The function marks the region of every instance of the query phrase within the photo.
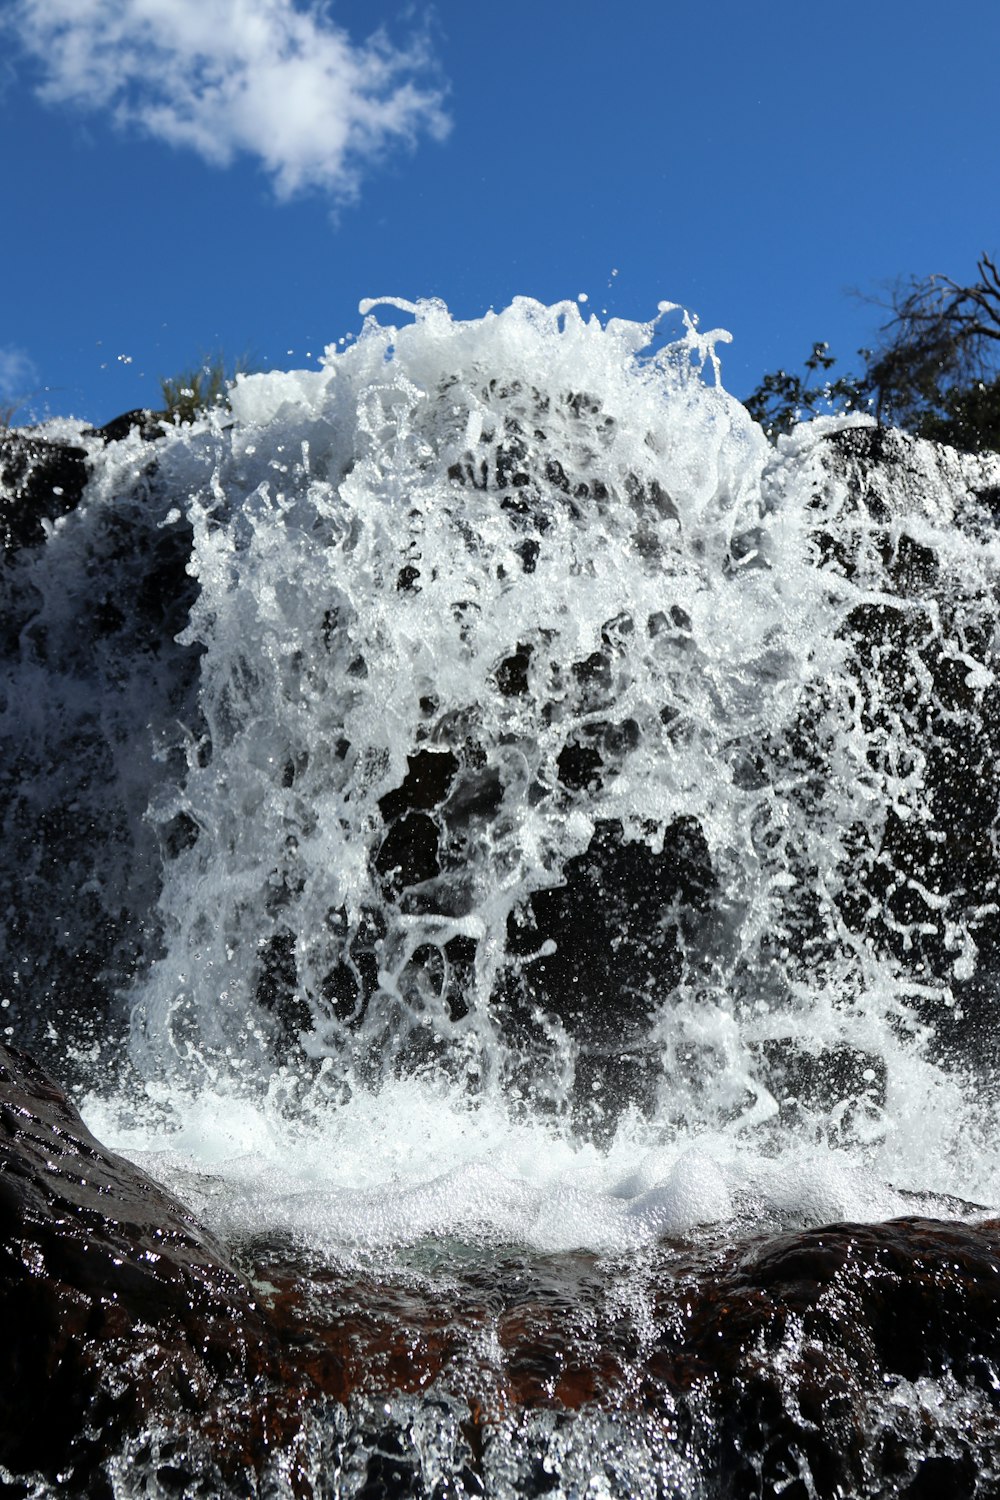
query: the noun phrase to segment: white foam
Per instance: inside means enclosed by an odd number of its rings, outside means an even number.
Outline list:
[[[492,1246],[521,1245],[544,1253],[582,1249],[612,1256],[733,1220],[798,1226],[839,1220],[872,1221],[916,1210],[914,1201],[838,1151],[800,1145],[773,1159],[723,1137],[655,1145],[649,1122],[625,1121],[611,1144],[601,1149],[548,1126],[411,1079],[389,1083],[376,1095],[360,1093],[348,1104],[308,1110],[308,1121],[291,1119],[275,1098],[270,1104],[213,1092],[186,1098],[155,1089],[148,1119],[124,1118],[121,1105],[94,1095],[84,1103],[85,1116],[95,1133],[169,1185],[223,1236],[235,1240],[289,1234],[317,1253],[341,1258],[359,1251],[389,1250],[430,1238]]]
[[[197,712],[163,740],[183,771],[151,779],[150,824],[163,830],[183,816],[198,838],[163,867],[161,956],[132,985],[133,1061],[172,1118],[171,1153],[243,1185],[265,1218],[347,1245],[454,1232],[608,1249],[725,1218],[753,1199],[768,1214],[866,1217],[900,1208],[896,1188],[995,1199],[1000,1178],[989,1103],[929,1046],[928,1008],[952,1006],[951,985],[976,972],[978,915],[956,894],[910,880],[924,907],[893,949],[845,914],[870,900],[857,872],[879,861],[889,815],[919,827],[926,813],[925,761],[909,713],[852,654],[850,622],[859,607],[928,617],[962,672],[970,734],[985,712],[999,552],[991,536],[958,523],[968,487],[962,467],[918,445],[904,483],[889,482],[881,531],[829,467],[827,439],[869,419],[811,423],[774,450],[720,383],[719,330],[704,335],[685,313],[671,342],[657,323],[602,322],[571,299],[548,307],[525,297],[477,321],[454,320],[440,301],[367,300],[359,339],[327,348],[321,369],[240,378],[230,413],[170,432],[157,447],[157,483],[190,525],[199,595],[182,641],[200,651]],[[677,929],[665,912],[662,994],[649,987],[647,1048],[660,1078],[633,1127],[624,1096],[582,1111],[580,1085],[604,1022],[506,1003],[501,972],[509,927],[588,847],[598,824],[659,852],[683,822],[698,826],[713,872],[712,908]],[[381,809],[417,755],[451,755],[473,811],[434,812],[443,872],[393,893],[377,867],[386,827]],[[885,557],[905,532],[937,557],[940,600],[894,595]],[[610,726],[626,747],[598,784],[574,789],[561,777],[561,756]],[[914,961],[924,925],[945,928],[952,970],[935,980]],[[523,690],[501,692],[497,672],[522,642],[531,646]],[[98,463],[107,496],[137,460],[123,450]],[[282,956],[287,993],[261,998],[268,953]],[[319,1103],[307,1083],[321,1058],[342,1089]],[[476,945],[468,973],[447,955],[456,936]],[[157,1151],[154,1136],[118,1131],[125,1148]],[[474,810],[485,784],[497,789],[489,815]],[[844,1071],[844,1086],[822,1082],[828,1058]],[[607,680],[588,686],[586,664],[597,657]],[[835,543],[851,566],[833,566],[823,551]],[[384,307],[410,321],[379,322]]]

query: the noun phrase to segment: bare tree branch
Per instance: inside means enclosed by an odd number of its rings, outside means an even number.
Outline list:
[[[995,257],[984,251],[977,261],[975,278],[965,283],[940,273],[900,280],[882,299],[870,298],[888,314],[881,326],[879,346],[873,351],[858,351],[865,364],[861,374],[829,375],[834,362],[826,344],[815,343],[803,376],[782,370],[766,376],[746,404],[772,437],[789,429],[802,418],[829,410],[873,409],[879,420],[969,450],[1000,449],[1000,268]]]
[[[898,285],[886,305],[892,313],[881,328],[882,341],[873,358],[871,371],[878,415],[906,426],[918,427],[923,415],[940,413],[951,391],[997,377],[995,348],[1000,344],[1000,275],[995,261],[985,252],[977,262],[978,279],[964,284],[939,272]]]

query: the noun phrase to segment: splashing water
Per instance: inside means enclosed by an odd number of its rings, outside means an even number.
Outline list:
[[[55,526],[41,560],[22,563],[21,695],[43,648],[64,651],[59,730],[90,767],[68,823],[107,818],[95,786],[120,785],[115,839],[95,837],[88,898],[64,913],[67,955],[94,949],[92,931],[136,932],[101,949],[101,975],[127,1005],[137,1090],[91,1092],[87,1119],[241,1233],[275,1225],[340,1251],[449,1233],[559,1248],[623,1249],[737,1214],[765,1224],[901,1213],[915,1194],[997,1198],[991,1027],[997,940],[996,548],[987,459],[961,459],[855,421],[814,421],[775,451],[720,383],[715,334],[583,317],[578,304],[519,300],[500,314],[458,323],[440,303],[367,302],[362,336],[312,371],[240,377],[229,414],[96,454],[85,505]],[[66,576],[93,590],[94,558],[142,491],[143,525],[191,574],[176,646],[139,651],[125,627],[111,634],[89,693],[74,674]],[[386,303],[411,321],[378,322]]]

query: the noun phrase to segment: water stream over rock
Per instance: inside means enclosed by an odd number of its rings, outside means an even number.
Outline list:
[[[997,1021],[1000,735],[996,655],[1000,458],[962,456],[857,419],[813,421],[773,449],[720,382],[717,341],[667,307],[657,324],[608,323],[521,299],[500,314],[461,324],[436,302],[369,304],[361,337],[315,370],[240,377],[229,410],[161,430],[147,416],[95,433],[69,421],[5,438],[0,453],[3,528],[1,1011],[7,1035],[70,1084],[95,1134],[169,1187],[217,1237],[262,1320],[267,1411],[286,1377],[300,1416],[275,1422],[270,1459],[242,1457],[213,1482],[272,1494],[727,1495],[929,1494],[932,1474],[984,1496],[997,1486],[996,1379]],[[85,1481],[117,1495],[158,1494],[149,1412],[99,1451]]]

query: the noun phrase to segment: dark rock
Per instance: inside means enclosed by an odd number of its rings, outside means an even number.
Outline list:
[[[326,1494],[331,1474],[356,1474],[354,1494],[544,1494],[578,1448],[594,1467],[610,1463],[619,1434],[642,1444],[652,1466],[678,1465],[712,1496],[829,1500],[842,1496],[996,1495],[1000,1463],[1000,1222],[963,1223],[912,1218],[871,1225],[844,1224],[742,1241],[729,1230],[610,1261],[584,1252],[549,1255],[443,1246],[386,1271],[317,1262],[286,1242],[245,1244],[234,1252],[266,1294],[259,1303],[225,1251],[168,1192],[94,1140],[59,1089],[22,1053],[0,1047],[0,1473],[7,1494],[26,1496],[41,1481],[52,1494],[109,1497],[116,1464],[149,1494]],[[634,1494],[630,1469],[611,1466],[609,1494]]]
[[[706,909],[713,884],[712,862],[699,825],[692,819],[677,819],[667,830],[659,853],[640,840],[626,841],[620,822],[599,822],[586,852],[566,862],[561,885],[535,893],[508,924],[507,949],[515,962],[507,976],[508,996],[519,996],[518,1012],[524,1014],[539,1006],[556,1017],[580,1043],[576,1082],[582,1097],[602,1107],[605,1090],[610,1100],[640,1102],[657,1064],[646,1045],[651,1013],[682,976],[683,962],[679,940],[685,926]]]
[[[155,1421],[188,1435],[205,1427],[233,1442],[233,1466],[255,1461],[253,1425],[247,1403],[262,1361],[264,1325],[249,1289],[217,1243],[174,1198],[131,1164],[105,1150],[88,1131],[64,1095],[23,1052],[0,1046],[0,1388],[3,1392],[0,1465],[11,1474],[41,1474],[78,1494],[101,1493],[101,1467],[131,1437]]]
[[[386,835],[375,858],[375,867],[384,878],[390,891],[421,884],[440,874],[438,825],[430,815],[423,813],[412,813],[395,820]]]
[[[400,787],[382,797],[379,803],[380,812],[386,824],[417,810],[430,811],[436,808],[447,796],[457,770],[457,758],[449,751],[438,752],[420,751],[408,758],[408,770]]]
[[[103,438],[105,444],[121,440],[135,430],[143,441],[153,441],[163,437],[170,420],[167,413],[154,411],[146,407],[132,410],[114,418],[94,431]]]
[[[30,429],[0,430],[0,545],[9,552],[40,543],[46,538],[42,521],[52,521],[76,508],[82,498],[89,475],[86,449],[80,446],[34,435]],[[100,436],[106,444],[123,439],[135,430],[145,442],[164,437],[166,414],[140,408],[118,416],[101,427],[87,430],[85,436]]]
[[[498,688],[504,696],[520,696],[528,692],[528,675],[533,649],[532,645],[519,642],[515,651],[501,662],[496,670],[495,676]]]
[[[992,1373],[1000,1356],[1000,1225],[990,1221],[976,1226],[914,1218],[873,1225],[837,1225],[779,1237],[746,1253],[730,1252],[710,1298],[703,1295],[682,1324],[683,1343],[670,1351],[682,1368],[690,1354],[696,1363],[683,1372],[692,1389],[698,1364],[707,1369],[720,1415],[718,1462],[727,1479],[722,1493],[830,1497],[846,1494],[925,1494],[932,1467],[950,1493],[995,1494],[991,1483],[977,1487],[971,1472],[997,1456],[1000,1403]],[[958,1392],[969,1393],[969,1406],[978,1406],[982,1425],[967,1428]],[[915,1443],[905,1420],[905,1388],[912,1388],[909,1416],[919,1435]],[[922,1381],[940,1382],[938,1393],[919,1391]],[[902,1398],[894,1411],[893,1391]]]
[[[84,448],[37,438],[19,429],[0,432],[0,545],[9,552],[40,543],[45,539],[44,521],[53,521],[75,508],[80,501],[88,479],[87,456]]]
[[[769,1090],[780,1103],[778,1129],[795,1128],[801,1114],[817,1116],[826,1121],[836,1120],[840,1132],[849,1131],[860,1113],[874,1118],[886,1103],[888,1075],[882,1056],[842,1045],[821,1048],[805,1046],[800,1038],[771,1038],[749,1046]]]
[[[270,1314],[301,1365],[351,1414],[357,1440],[373,1456],[369,1476],[376,1484],[389,1478],[382,1454],[409,1494],[422,1493],[417,1414],[447,1396],[469,1412],[454,1464],[489,1492],[493,1464],[510,1474],[511,1454],[522,1446],[526,1463],[517,1493],[540,1494],[557,1481],[568,1451],[556,1441],[561,1430],[583,1451],[595,1432],[641,1431],[653,1466],[680,1461],[697,1480],[677,1493],[827,1500],[845,1496],[995,1495],[1000,1455],[1000,1396],[993,1373],[1000,1358],[1000,1225],[952,1223],[913,1218],[872,1225],[845,1224],[749,1241],[665,1244],[645,1256],[610,1262],[585,1253],[539,1256],[511,1251],[447,1261],[437,1287],[432,1274],[380,1279],[302,1264],[261,1247],[257,1273],[272,1286]],[[635,1494],[627,1469],[609,1493]],[[401,1414],[395,1427],[386,1423],[390,1405]],[[590,1457],[595,1468],[606,1455],[597,1447]]]
[[[14,1038],[63,1074],[70,1072],[60,1037],[69,1034],[87,1051],[93,1043],[113,1055],[126,1019],[119,996],[145,958],[159,949],[159,920],[155,910],[163,861],[178,857],[197,835],[195,824],[181,815],[158,828],[145,818],[156,784],[181,778],[187,763],[180,723],[200,731],[197,700],[200,647],[177,644],[199,586],[189,573],[192,528],[172,513],[173,501],[143,463],[124,465],[114,503],[88,501],[86,453],[15,431],[0,441],[0,535],[8,543],[0,572],[0,655],[3,661],[2,728],[0,732],[0,828],[4,853],[0,875],[0,962],[10,979],[5,997]],[[42,520],[65,510],[58,533],[47,542]]]
[[[889,429],[857,426],[829,434],[819,449],[822,460],[811,507],[812,540],[842,611],[838,632],[846,656],[839,683],[816,681],[804,692],[795,718],[763,741],[747,745],[745,758],[735,766],[738,787],[781,786],[802,826],[835,828],[843,853],[832,884],[803,842],[785,853],[795,883],[781,903],[783,928],[794,937],[776,942],[775,987],[779,995],[790,973],[811,986],[828,962],[838,966],[848,947],[864,952],[913,985],[910,1026],[927,1031],[931,1061],[948,1068],[973,1069],[981,1092],[995,1099],[1000,1045],[994,1005],[1000,962],[1000,891],[994,834],[1000,789],[1000,690],[995,679],[995,591],[974,581],[976,542],[992,547],[996,525],[989,498],[996,479],[996,458],[966,456]],[[907,788],[853,822],[842,812],[854,789],[838,781],[829,750],[850,735],[853,715],[866,745],[854,785],[890,786],[899,773]],[[787,1078],[784,1058],[760,1056],[762,1080],[773,1093],[796,1092],[801,1079]],[[960,558],[934,540],[951,532],[966,538]],[[821,887],[829,891],[837,913],[835,924],[816,896]],[[833,931],[841,922],[851,938],[839,955]],[[850,1089],[852,1101],[868,1093],[877,1106],[878,1091]],[[760,953],[770,963],[767,937]]]

